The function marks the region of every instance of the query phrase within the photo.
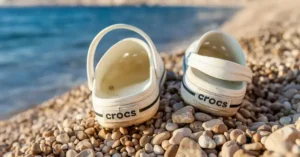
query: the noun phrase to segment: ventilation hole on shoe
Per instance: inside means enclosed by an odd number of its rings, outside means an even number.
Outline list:
[[[108,89],[112,91],[113,89],[114,91],[114,87],[115,86],[112,85],[108,86]]]
[[[205,42],[204,45],[209,45],[211,43],[209,42]]]

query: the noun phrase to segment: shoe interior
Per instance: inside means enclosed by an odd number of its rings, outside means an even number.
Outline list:
[[[243,61],[245,59],[239,59],[243,56],[241,56],[241,52],[235,52],[240,50],[237,49],[239,48],[233,47],[237,44],[231,42],[233,39],[227,37],[222,34],[220,34],[216,33],[209,36],[201,45],[198,52],[199,55],[211,57],[218,58],[231,61],[234,62],[244,65]],[[194,68],[191,68],[191,70],[196,77],[196,78],[200,78],[204,81],[221,87],[230,89],[235,90],[240,90],[244,87],[244,83],[241,81],[228,81],[215,78],[208,75]]]
[[[96,71],[96,96],[100,98],[113,98],[124,97],[137,94],[145,90],[149,86],[150,82],[150,69],[149,58],[147,52],[143,46],[137,42],[133,40],[122,40],[116,44],[110,49],[108,51],[102,59],[100,65],[97,66]]]

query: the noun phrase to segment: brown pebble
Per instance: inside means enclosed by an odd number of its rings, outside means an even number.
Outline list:
[[[219,124],[215,125],[212,129],[213,133],[218,134],[222,134],[228,130],[228,127],[224,124]]]

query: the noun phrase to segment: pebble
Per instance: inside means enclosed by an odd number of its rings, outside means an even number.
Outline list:
[[[144,135],[140,138],[139,142],[140,146],[145,147],[146,143],[149,143],[151,139],[151,137],[147,135]]]
[[[194,132],[204,131],[203,127],[202,126],[202,122],[198,121],[195,121],[189,125],[190,129]]]
[[[168,122],[165,127],[167,131],[173,131],[177,129],[178,127],[179,126],[175,123],[170,123]]]
[[[199,112],[197,112],[197,114],[196,112],[194,116],[196,120],[204,122],[207,121],[212,120],[212,116],[209,115],[205,113]]]
[[[104,156],[102,152],[97,152],[95,156],[98,157],[103,157]]]
[[[211,137],[205,135],[201,135],[199,138],[198,142],[201,147],[204,148],[213,149],[217,146],[216,145],[215,141],[211,139]]]
[[[168,140],[171,136],[171,134],[167,131],[163,131],[165,132],[160,133],[155,136],[154,137],[151,142],[153,145],[157,145],[161,144],[164,140]]]
[[[224,124],[218,124],[214,126],[213,125],[212,131],[213,133],[218,134],[222,134],[227,131],[228,131],[228,127]]]
[[[40,148],[39,144],[35,143],[31,146],[31,150],[32,154],[40,154],[42,151]]]
[[[154,145],[153,150],[153,152],[157,155],[163,155],[164,153],[164,151],[161,146],[157,145]]]
[[[292,121],[291,117],[281,117],[279,121],[281,125],[286,125],[291,123]]]
[[[126,146],[126,151],[130,154],[132,154],[136,151],[135,150],[134,148],[130,146]]]
[[[112,133],[111,138],[114,140],[119,140],[121,137],[121,132],[117,131],[117,132]]]
[[[185,137],[189,137],[192,133],[192,131],[188,128],[179,128],[181,129],[176,129],[173,133],[173,134],[169,141],[170,144],[180,144],[181,140]]]
[[[177,146],[179,145],[170,145],[167,149],[164,155],[164,157],[175,157],[177,153],[179,147]]]
[[[175,103],[172,107],[173,111],[177,111],[184,107],[183,103],[181,102],[177,103]]]
[[[66,157],[74,157],[78,154],[77,153],[75,150],[71,149],[69,149],[66,153]]]
[[[239,147],[235,141],[227,141],[227,142],[223,144],[222,149],[221,156],[224,157],[234,157],[232,156],[236,153],[235,152],[239,150]]]
[[[265,142],[265,146],[268,150],[277,152],[282,153],[286,153],[286,151],[287,149],[280,144],[279,146],[279,143],[283,143],[285,142],[290,143],[294,143],[296,139],[298,139],[300,138],[300,134],[298,130],[294,128],[289,126],[286,126],[282,128],[277,130],[268,136],[268,137]]]
[[[149,143],[148,142],[145,146],[145,149],[147,153],[149,153],[153,152],[153,146]]]
[[[259,150],[263,149],[263,145],[261,143],[257,142],[253,143],[247,144],[244,144],[242,147],[243,149],[247,151],[254,150],[256,151]]]
[[[77,157],[95,157],[95,153],[93,149],[86,149],[80,152],[80,153],[75,156]]]
[[[224,135],[218,134],[220,135],[214,135],[213,138],[214,142],[215,140],[216,146],[218,146],[223,145],[226,141],[226,139]]]
[[[202,127],[206,130],[212,130],[214,126],[220,124],[224,124],[222,120],[218,119],[213,119],[208,121],[207,121],[202,124]]]
[[[199,144],[192,140],[186,137],[181,140],[176,156],[177,157],[207,157],[207,154],[203,151],[199,145]]]
[[[70,138],[69,137],[67,133],[62,133],[64,134],[61,134],[56,137],[56,141],[57,141],[63,144],[67,144],[68,143]]]
[[[140,157],[150,157],[150,155],[146,154],[148,153],[142,152],[140,155]]]
[[[242,134],[238,136],[236,140],[239,145],[242,145],[246,143],[247,141],[245,134]]]
[[[84,141],[80,141],[76,146],[76,150],[81,151],[85,150],[86,149],[92,149],[93,147],[89,141],[85,140]]]
[[[95,133],[95,129],[93,128],[89,128],[84,131],[84,132],[89,135],[93,135]]]
[[[172,119],[173,123],[192,123],[194,121],[194,117],[193,115],[195,111],[193,107],[191,106],[187,106],[177,111],[172,114]]]
[[[236,139],[237,139],[239,135],[243,134],[245,133],[241,130],[239,129],[235,129],[231,131],[230,134],[230,139],[234,141],[236,141]]]

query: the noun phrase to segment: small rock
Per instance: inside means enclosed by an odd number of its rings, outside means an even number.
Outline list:
[[[199,144],[192,140],[186,137],[182,139],[180,143],[179,148],[177,152],[176,157],[207,157],[207,154],[203,151],[199,145]]]
[[[224,124],[222,120],[218,119],[214,119],[210,120],[206,122],[203,123],[202,126],[205,130],[212,130],[214,126],[220,124]]]
[[[145,147],[146,143],[149,143],[151,139],[151,137],[147,135],[144,135],[140,138],[139,142],[140,146]]]
[[[231,131],[230,134],[230,139],[234,141],[236,141],[236,139],[237,139],[239,135],[243,134],[245,133],[241,130],[239,129],[235,129]]]
[[[77,133],[77,137],[79,140],[83,140],[87,138],[87,135],[82,131],[78,131]]]
[[[181,102],[177,103],[176,103],[172,106],[173,110],[173,111],[177,111],[184,107],[183,103]]]
[[[153,152],[153,146],[149,143],[148,142],[145,146],[145,149],[147,153],[149,153]]]
[[[89,135],[93,135],[95,133],[95,129],[93,128],[89,128],[84,131],[84,132]]]
[[[132,154],[136,151],[135,150],[134,148],[130,146],[126,146],[126,151],[129,153],[127,154]]]
[[[86,149],[92,149],[93,147],[89,141],[85,140],[84,141],[80,141],[76,146],[76,150],[81,151],[85,150]]]
[[[263,145],[261,143],[257,142],[253,143],[247,144],[244,144],[242,147],[243,149],[247,151],[251,151],[252,150],[257,151],[263,149]]]
[[[40,147],[38,143],[34,143],[31,147],[31,153],[34,154],[38,154],[42,153],[42,149],[41,151]]]
[[[175,123],[170,123],[168,122],[165,127],[167,129],[165,130],[172,131],[173,131],[177,129],[178,127],[179,126]]]
[[[195,132],[204,131],[204,130],[202,126],[202,122],[198,121],[194,121],[194,122],[190,124],[190,127],[193,132]]]
[[[215,125],[212,129],[213,133],[218,134],[222,134],[227,131],[228,131],[228,127],[224,124],[219,124]]]
[[[179,145],[170,145],[167,149],[164,155],[164,157],[175,157],[177,153],[179,147],[177,146]]]
[[[290,102],[286,101],[282,104],[282,107],[286,110],[291,110],[292,108],[292,106]]]
[[[71,149],[69,149],[66,154],[66,157],[74,157],[78,154],[77,153],[75,150]]]
[[[291,123],[292,121],[291,117],[281,117],[279,121],[281,125],[286,125]]]
[[[67,144],[69,141],[69,137],[67,133],[62,133],[64,134],[61,134],[56,137],[56,141],[57,141],[63,144]]]
[[[169,141],[170,144],[180,144],[181,140],[185,137],[189,137],[192,133],[192,131],[188,128],[179,128],[181,129],[176,129],[173,133],[173,134],[170,140]]]
[[[151,143],[154,145],[160,145],[164,140],[168,140],[171,136],[171,134],[167,131],[163,132],[158,134],[153,138]]]
[[[212,116],[209,115],[205,113],[200,112],[196,112],[198,113],[194,113],[196,114],[194,115],[196,120],[204,122],[207,121],[212,120]]]
[[[213,149],[217,146],[216,145],[215,141],[210,138],[210,137],[205,135],[201,135],[198,141],[199,145],[203,148],[206,148]]]
[[[286,149],[284,147],[283,149],[281,144],[279,146],[279,143],[284,143],[285,142],[290,143],[294,143],[296,139],[298,139],[300,138],[300,134],[298,130],[294,128],[289,126],[286,126],[282,128],[277,130],[276,131],[269,135],[265,142],[265,146],[268,150],[277,152],[282,153],[286,153]]]
[[[95,153],[93,149],[86,149],[82,151],[77,155],[75,156],[77,157],[95,157]]]
[[[191,106],[187,106],[177,111],[172,114],[172,119],[173,123],[192,123],[194,120],[194,115],[193,117],[194,112],[195,112],[193,107]]]
[[[120,127],[119,131],[120,129],[120,131],[123,135],[127,135],[128,133],[128,129],[123,127]]]
[[[236,140],[239,145],[242,145],[246,143],[247,141],[245,134],[242,134],[238,136]]]
[[[295,154],[296,154],[300,155],[300,146],[295,144],[295,146],[294,144],[291,151]]]
[[[119,140],[121,138],[121,134],[118,130],[117,132],[114,132],[111,137],[113,140]]]
[[[235,152],[239,150],[239,148],[236,142],[234,141],[229,141],[225,143],[224,143],[221,150],[222,150],[221,155],[223,157],[234,157],[232,156],[236,153]]]
[[[226,141],[226,140],[225,136],[220,134],[221,135],[214,135],[213,138],[217,146],[223,145]]]
[[[154,145],[153,151],[156,155],[160,155],[164,154],[164,151],[161,146],[158,145]]]

